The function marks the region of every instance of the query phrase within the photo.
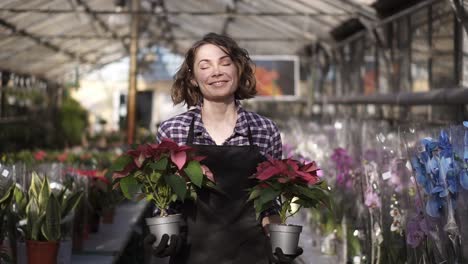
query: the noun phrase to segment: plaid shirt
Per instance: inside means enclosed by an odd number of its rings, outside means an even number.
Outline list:
[[[248,132],[249,126],[252,134],[253,144],[258,146],[260,151],[264,156],[278,159],[282,159],[282,143],[280,134],[276,125],[270,120],[260,115],[244,110],[238,103],[238,118],[232,135],[226,139],[223,145],[231,145],[236,146],[249,145]],[[201,115],[201,106],[199,105],[186,112],[162,122],[158,130],[156,138],[158,143],[164,138],[169,138],[175,141],[180,145],[186,144],[189,130],[193,118],[195,118],[194,125],[194,133],[193,144],[208,145],[217,145],[203,126]],[[274,203],[272,207],[262,212],[260,220],[266,216],[273,215],[277,215],[279,211],[279,203]],[[177,205],[173,205],[170,209],[177,211],[179,210]]]
[[[232,135],[226,139],[223,145],[234,145],[236,146],[249,145],[248,134],[249,125],[253,139],[253,143],[259,147],[261,153],[267,157],[278,159],[282,159],[282,143],[279,131],[275,124],[270,120],[255,113],[247,111],[238,106],[238,118]],[[186,144],[191,121],[195,117],[194,130],[194,144],[211,145],[217,145],[203,126],[201,115],[201,105],[165,121],[161,123],[157,133],[157,141],[160,142],[162,138],[170,138],[180,144]]]

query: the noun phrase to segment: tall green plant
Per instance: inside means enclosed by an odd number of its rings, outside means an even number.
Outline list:
[[[13,197],[14,189],[14,183],[11,177],[5,177],[1,175],[0,176],[0,240],[4,238],[5,232],[6,221],[4,219],[8,212],[9,212],[11,203]]]
[[[60,125],[62,133],[64,143],[72,145],[81,144],[81,136],[87,125],[87,112],[77,101],[72,98],[65,98],[59,110],[60,121]]]
[[[26,224],[21,226],[25,235],[26,239],[30,240],[45,241],[56,241],[60,239],[62,235],[61,227],[63,220],[78,204],[82,196],[82,192],[78,192],[67,195],[67,188],[62,189],[59,193],[51,192],[47,175],[42,179],[33,171],[31,180],[31,184],[27,193],[17,186],[15,190],[15,200],[17,207],[17,213],[20,219],[26,219]]]

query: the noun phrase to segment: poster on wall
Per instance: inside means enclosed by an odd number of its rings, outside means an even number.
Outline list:
[[[257,99],[298,99],[299,81],[299,60],[297,56],[283,56],[275,55],[267,56],[250,56],[255,64],[255,72],[257,83]]]

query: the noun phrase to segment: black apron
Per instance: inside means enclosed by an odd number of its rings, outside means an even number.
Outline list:
[[[254,182],[249,177],[255,173],[257,165],[265,159],[253,142],[249,127],[249,146],[193,145],[194,131],[194,119],[192,121],[188,135],[187,144],[193,146],[199,155],[206,157],[201,163],[207,166],[213,172],[217,187],[221,192],[204,188],[198,194],[197,201],[186,201],[183,205],[183,213],[186,218],[187,230],[187,244],[177,256],[172,257],[170,263],[181,264],[265,264],[269,263],[265,248],[266,238],[261,224],[256,218],[253,203],[246,203],[248,195],[246,190],[252,186]]]

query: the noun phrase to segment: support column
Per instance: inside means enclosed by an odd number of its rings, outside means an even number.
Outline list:
[[[132,0],[131,9],[132,9],[131,22],[131,32],[130,55],[129,80],[129,86],[127,102],[127,142],[129,145],[134,143],[135,133],[135,112],[136,102],[137,80],[138,67],[137,66],[138,43],[139,31],[139,18],[140,0]]]

